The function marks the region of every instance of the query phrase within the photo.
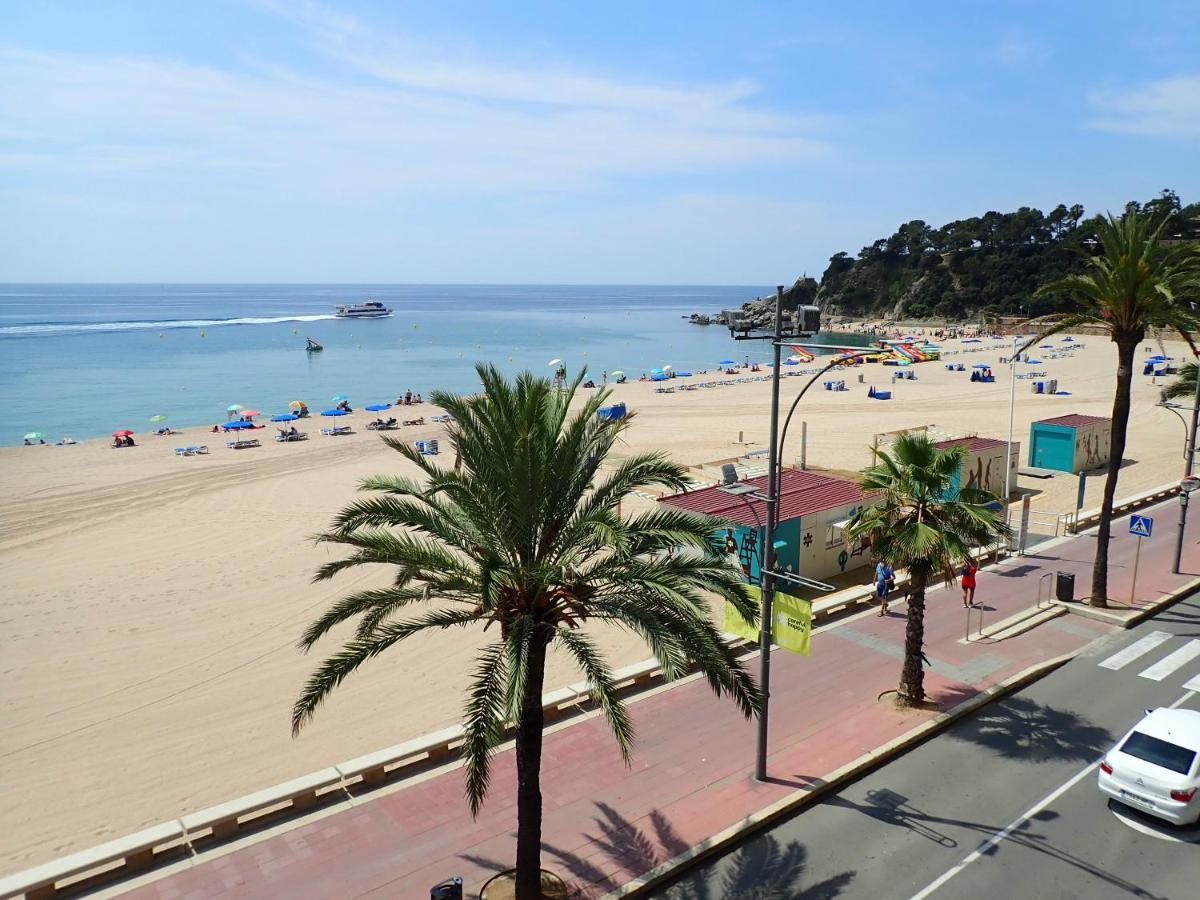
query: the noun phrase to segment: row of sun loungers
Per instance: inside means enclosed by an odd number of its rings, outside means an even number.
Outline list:
[[[205,445],[192,445],[185,447],[177,447],[174,451],[176,456],[191,456],[208,454],[210,449]]]
[[[347,426],[341,426],[325,427],[321,428],[321,434],[327,436],[338,436],[352,434],[353,430],[351,426],[345,425]]]
[[[225,446],[229,449],[239,450],[260,447],[261,445],[259,440],[255,438],[249,439],[242,439],[227,441]]]

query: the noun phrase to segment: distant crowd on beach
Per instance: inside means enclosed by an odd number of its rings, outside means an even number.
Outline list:
[[[930,339],[944,339],[977,338],[987,333],[980,325],[947,325],[934,328],[921,327],[909,328],[895,322],[885,320],[876,322],[848,322],[831,325],[829,330],[872,336],[884,339],[900,339],[907,335]]]

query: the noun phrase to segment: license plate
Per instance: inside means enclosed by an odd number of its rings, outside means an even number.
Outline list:
[[[1131,803],[1147,808],[1154,809],[1155,805],[1152,801],[1139,795],[1130,792],[1122,789],[1121,792],[1122,799]]]

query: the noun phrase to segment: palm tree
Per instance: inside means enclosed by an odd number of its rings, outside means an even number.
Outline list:
[[[617,511],[623,497],[648,486],[684,489],[685,470],[658,453],[635,454],[599,472],[629,420],[610,422],[596,415],[608,392],[594,392],[573,414],[568,409],[584,373],[559,390],[548,380],[525,373],[509,382],[492,365],[477,365],[484,393],[470,398],[435,392],[431,401],[454,417],[447,429],[462,466],[446,470],[400,440],[383,439],[422,471],[424,484],[397,475],[367,478],[360,487],[375,494],[346,507],[319,541],[345,546],[350,555],[321,567],[317,581],[360,565],[383,564],[395,571],[390,586],[358,591],[336,601],[304,634],[299,644],[305,651],[339,623],[357,618],[355,635],[314,671],[293,708],[292,723],[295,735],[339,682],[365,662],[416,633],[432,629],[496,626],[493,640],[479,652],[464,709],[465,793],[472,815],[477,815],[488,789],[490,759],[510,726],[514,724],[518,786],[516,886],[518,898],[540,897],[542,700],[546,655],[555,647],[574,658],[628,763],[635,730],[606,661],[584,626],[593,621],[638,633],[672,680],[694,664],[718,695],[729,694],[748,718],[759,709],[759,690],[711,622],[708,595],[724,598],[753,620],[757,612],[743,590],[740,574],[714,545],[717,520],[663,507],[624,519]]]
[[[1177,378],[1164,388],[1163,397],[1168,400],[1181,399],[1193,400],[1196,393],[1197,378],[1200,377],[1200,368],[1194,361],[1184,364],[1179,370]]]
[[[1019,352],[1053,334],[1086,324],[1103,328],[1116,345],[1118,356],[1109,459],[1100,513],[1090,603],[1100,607],[1107,606],[1108,547],[1116,486],[1126,444],[1135,351],[1151,329],[1173,329],[1196,351],[1190,334],[1198,322],[1189,301],[1200,298],[1200,242],[1167,243],[1160,239],[1168,220],[1154,221],[1152,217],[1131,207],[1118,219],[1110,214],[1096,221],[1100,252],[1086,260],[1086,270],[1040,287],[1036,296],[1059,294],[1072,298],[1083,311],[1040,317],[1031,321],[1044,326]]]
[[[874,449],[875,463],[861,473],[860,483],[864,490],[878,495],[878,503],[865,505],[852,519],[847,529],[852,540],[867,537],[875,555],[896,569],[907,568],[909,575],[905,653],[899,692],[900,703],[916,707],[924,701],[923,654],[925,592],[932,578],[940,573],[948,580],[955,578],[956,567],[970,559],[970,551],[1009,536],[1010,531],[990,506],[996,496],[970,486],[954,491],[955,480],[968,454],[960,444],[939,450],[926,435],[904,434],[893,444],[891,452]]]

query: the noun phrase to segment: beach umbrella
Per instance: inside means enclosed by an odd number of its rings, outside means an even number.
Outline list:
[[[662,371],[667,372],[671,371],[673,367],[669,364],[662,367]]]
[[[562,360],[557,358],[551,360],[546,364],[549,366],[558,366],[562,365]]]
[[[299,418],[297,415],[288,413],[289,414],[282,414],[271,417],[270,421],[275,422],[281,422],[294,421]]]
[[[321,416],[343,416],[348,414],[345,410],[335,408],[322,411]]]
[[[38,432],[31,432],[24,435],[24,440],[38,440],[43,437],[42,433]]]
[[[663,369],[659,368],[653,368],[649,371],[651,375],[659,374],[663,374]]]
[[[126,429],[120,429],[122,430],[117,430],[112,433],[114,437],[131,436],[134,432],[130,430]]]
[[[226,423],[222,426],[225,430],[240,430],[254,427],[253,423],[242,421],[234,421]]]
[[[243,410],[242,415],[246,417],[251,418],[262,414],[259,411],[250,409],[252,410]]]
[[[617,369],[610,372],[610,376],[618,378],[624,376],[625,372],[622,370]]]
[[[724,359],[719,362],[719,365],[735,365],[735,361],[731,359]]]
[[[338,394],[331,398],[333,402],[342,402],[347,400],[349,398],[345,395]]]
[[[227,412],[235,412],[243,409],[244,407],[239,404],[230,404],[226,409]]]
[[[382,411],[390,408],[391,404],[384,403],[380,404],[373,404],[365,406],[365,410],[370,411]]]
[[[167,416],[161,414],[157,414],[150,417],[149,420],[152,423],[157,424],[166,421]]]
[[[294,400],[288,403],[290,408],[300,408],[306,405],[303,401]]]
[[[974,364],[972,368],[979,369],[989,369],[991,365],[979,363],[981,364]]]

